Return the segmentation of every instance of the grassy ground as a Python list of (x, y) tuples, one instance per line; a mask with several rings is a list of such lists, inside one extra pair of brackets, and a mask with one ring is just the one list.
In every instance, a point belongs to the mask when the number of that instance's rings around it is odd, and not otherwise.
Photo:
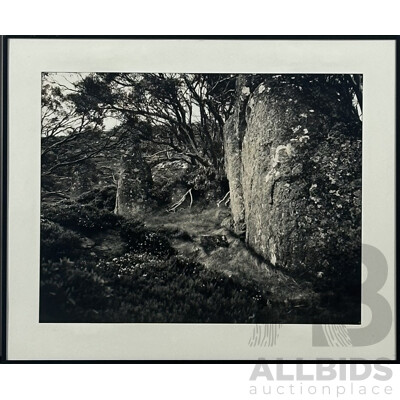
[[(292, 276), (275, 268), (248, 249), (243, 241), (231, 233), (226, 222), (229, 217), (229, 208), (212, 206), (187, 208), (181, 207), (175, 212), (168, 213), (162, 209), (147, 214), (143, 221), (126, 221), (92, 207), (80, 206), (69, 202), (58, 208), (53, 206), (43, 210), (52, 220), (46, 219), (42, 224), (41, 322), (112, 322), (247, 323), (340, 323), (351, 317), (351, 311), (341, 306), (338, 296), (329, 296), (316, 290), (312, 282)], [(223, 245), (207, 246), (206, 237), (224, 237)], [(69, 243), (70, 254), (59, 253), (60, 249), (67, 248)]]
[[(227, 228), (221, 226), (221, 222), (230, 215), (229, 208), (210, 207), (202, 210), (196, 209), (183, 209), (173, 213), (155, 213), (146, 217), (146, 225), (154, 229), (160, 229), (168, 234), (174, 247), (182, 254), (190, 258), (194, 258), (208, 269), (221, 272), (228, 276), (241, 276), (251, 281), (255, 281), (267, 288), (271, 296), (270, 301), (286, 304), (292, 304), (294, 308), (308, 307), (314, 302), (317, 295), (313, 292), (311, 285), (306, 282), (299, 283), (292, 277), (274, 268), (249, 250), (243, 241), (237, 237)], [(211, 252), (207, 252), (201, 245), (201, 237), (208, 235), (225, 235), (229, 247), (220, 247)], [(189, 235), (181, 235), (185, 232)], [(287, 310), (288, 314), (293, 311)], [(192, 240), (187, 240), (188, 236)]]
[[(233, 276), (240, 277), (241, 281), (255, 282), (268, 294), (265, 301), (269, 304), (273, 305), (274, 311), (271, 322), (280, 323), (346, 323), (346, 321), (355, 321), (358, 314), (358, 297), (344, 291), (340, 293), (341, 289), (333, 286), (328, 290), (322, 288), (319, 281), (311, 281), (309, 277), (301, 274), (293, 275), (276, 268), (263, 259), (246, 246), (243, 240), (234, 235), (223, 223), (230, 215), (230, 209), (222, 205), (221, 207), (210, 207), (204, 208), (198, 207), (181, 209), (174, 213), (156, 212), (147, 216), (146, 223), (151, 228), (160, 229), (168, 234), (174, 247), (182, 254), (190, 258), (193, 257), (210, 270), (221, 272), (229, 277)], [(206, 235), (224, 235), (227, 239), (229, 247), (220, 247), (210, 253), (201, 246), (201, 237)]]

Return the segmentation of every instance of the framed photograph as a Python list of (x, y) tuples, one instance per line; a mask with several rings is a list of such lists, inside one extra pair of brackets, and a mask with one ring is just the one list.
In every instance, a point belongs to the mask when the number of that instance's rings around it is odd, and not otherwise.
[(215, 38), (9, 37), (4, 40), (5, 107), (3, 153), (3, 356), (6, 361), (47, 360), (113, 361), (286, 360), (397, 360), (396, 343), (395, 201), (396, 74), (396, 38), (286, 38)]

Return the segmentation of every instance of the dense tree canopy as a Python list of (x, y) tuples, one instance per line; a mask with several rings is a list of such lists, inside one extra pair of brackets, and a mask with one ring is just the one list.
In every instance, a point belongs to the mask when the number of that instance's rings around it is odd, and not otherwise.
[[(80, 164), (112, 154), (118, 157), (118, 148), (128, 150), (131, 143), (141, 142), (149, 165), (154, 166), (161, 162), (179, 160), (204, 169), (220, 176), (224, 176), (223, 128), (226, 120), (231, 115), (237, 94), (237, 75), (227, 74), (137, 73), (106, 73), (72, 74), (53, 74), (43, 74), (42, 95), (42, 160), (43, 176), (62, 174)], [(362, 83), (360, 75), (244, 75), (249, 90), (243, 94), (248, 95), (263, 81), (273, 86), (286, 81), (288, 90), (296, 89), (313, 98), (320, 111), (339, 110), (338, 120), (358, 123), (362, 114)], [(342, 107), (336, 107), (339, 101)]]
[(235, 90), (235, 77), (230, 75), (200, 74), (91, 74), (76, 84), (76, 91), (69, 96), (75, 103), (77, 111), (81, 113), (90, 113), (94, 110), (100, 114), (114, 117), (133, 134), (143, 141), (149, 141), (160, 147), (160, 151), (172, 151), (174, 155), (186, 160), (191, 163), (213, 168), (218, 171), (223, 168), (223, 126), (233, 107)]

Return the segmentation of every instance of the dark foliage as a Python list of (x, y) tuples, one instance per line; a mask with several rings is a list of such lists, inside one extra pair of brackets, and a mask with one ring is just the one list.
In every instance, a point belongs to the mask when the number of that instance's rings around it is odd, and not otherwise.
[(152, 168), (153, 182), (153, 186), (151, 191), (151, 195), (154, 200), (156, 200), (157, 204), (162, 207), (169, 205), (171, 201), (172, 195), (177, 189), (181, 189), (187, 191), (187, 186), (185, 183), (185, 177), (191, 169), (187, 164), (181, 161), (173, 161), (171, 162), (160, 162)]
[(100, 231), (116, 227), (122, 218), (105, 209), (99, 209), (92, 205), (86, 204), (82, 204), (69, 200), (65, 200), (53, 205), (44, 205), (42, 208), (42, 212), (45, 217), (67, 228), (79, 231), (85, 233)]
[(225, 176), (217, 173), (214, 170), (206, 168), (199, 168), (193, 170), (184, 177), (183, 181), (188, 188), (192, 188), (194, 197), (197, 199), (205, 200), (207, 202), (214, 202), (214, 201), (222, 198), (229, 190), (229, 183)]
[(172, 185), (166, 185), (153, 185), (153, 187), (150, 194), (151, 194), (151, 198), (154, 199), (159, 206), (164, 206), (164, 207), (170, 203), (171, 197), (171, 191), (174, 189)]
[(76, 318), (77, 322), (87, 322), (95, 319), (98, 314), (98, 310), (102, 308), (106, 310), (112, 290), (104, 285), (104, 281), (90, 269), (96, 264), (89, 264), (81, 261), (79, 265), (65, 258), (56, 262), (52, 261), (42, 262), (41, 269), (41, 286), (40, 309), (40, 318), (41, 322), (72, 322)]
[(186, 191), (192, 188), (192, 193), (194, 200), (194, 205), (201, 203), (209, 204), (210, 203), (215, 204), (215, 201), (222, 198), (229, 190), (229, 183), (225, 175), (218, 174), (211, 168), (200, 167), (196, 168), (191, 167), (181, 168), (177, 167), (177, 163), (173, 163), (160, 165), (156, 171), (156, 178), (153, 183), (152, 196), (160, 206), (164, 206), (170, 204), (172, 200), (172, 194)]
[(110, 261), (104, 261), (97, 263), (73, 263), (66, 260), (44, 263), (42, 267), (42, 281), (41, 314), (43, 319), (49, 322), (195, 322), (221, 323), (236, 322), (246, 323), (266, 320), (272, 312), (267, 293), (253, 281), (247, 281), (241, 277), (229, 277), (219, 272), (209, 270), (199, 264), (182, 257), (161, 258), (148, 253), (130, 253)]
[(133, 219), (125, 220), (121, 223), (121, 237), (125, 240), (129, 247), (130, 251), (135, 252), (149, 252), (150, 254), (162, 256), (169, 256), (175, 254), (175, 251), (172, 247), (169, 240), (164, 234), (155, 232), (149, 231), (141, 221)]
[(78, 197), (76, 201), (81, 204), (87, 205), (95, 207), (99, 209), (104, 209), (109, 211), (113, 211), (115, 207), (116, 190), (116, 186), (107, 186), (103, 188), (97, 188), (85, 193)]
[(70, 257), (72, 258), (80, 253), (81, 249), (82, 241), (81, 237), (76, 233), (70, 230), (63, 228), (61, 225), (46, 219), (41, 218), (41, 258), (45, 260), (57, 260), (64, 257)]

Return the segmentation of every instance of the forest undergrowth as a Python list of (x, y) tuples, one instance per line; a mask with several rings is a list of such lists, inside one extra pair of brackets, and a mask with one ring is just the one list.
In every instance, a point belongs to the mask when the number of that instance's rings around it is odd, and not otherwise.
[(110, 202), (100, 200), (101, 192), (92, 197), (82, 196), (75, 201), (67, 200), (42, 205), (41, 319), (45, 322), (92, 322), (261, 323), (300, 323), (318, 321), (334, 322), (336, 318), (343, 318), (343, 310), (337, 305), (337, 313), (332, 313), (329, 295), (314, 289), (315, 285), (304, 279), (297, 278), (275, 268), (246, 247), (244, 240), (234, 235), (230, 229), (230, 210), (225, 205), (201, 204), (190, 207), (185, 203), (174, 212), (168, 212), (162, 207), (145, 214), (143, 219), (127, 219), (113, 214)]

